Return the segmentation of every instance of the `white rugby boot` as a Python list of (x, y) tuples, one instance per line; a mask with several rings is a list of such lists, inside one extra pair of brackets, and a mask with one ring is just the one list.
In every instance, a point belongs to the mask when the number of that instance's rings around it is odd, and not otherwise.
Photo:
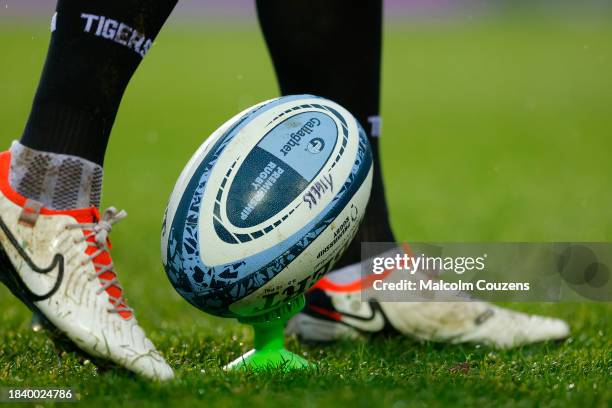
[(36, 314), (42, 315), (48, 324), (67, 337), (79, 348), (93, 357), (107, 359), (145, 377), (158, 380), (173, 379), (173, 371), (156, 349), (138, 324), (132, 309), (127, 305), (117, 278), (109, 251), (110, 245), (108, 238), (112, 225), (125, 216), (125, 212), (109, 208), (102, 214), (94, 207), (63, 211), (50, 210), (38, 203), (22, 196), (11, 188), (8, 179), (11, 157), (10, 152), (2, 152), (0, 156), (0, 280), (24, 303)]
[(360, 276), (360, 264), (353, 264), (327, 274), (306, 295), (306, 305), (303, 311), (290, 320), (286, 330), (288, 334), (295, 334), (307, 341), (331, 341), (342, 338), (355, 338), (365, 334), (372, 334), (384, 332), (404, 335), (417, 339), (455, 344), (464, 343), (482, 344), (499, 348), (510, 348), (542, 341), (562, 339), (570, 335), (569, 325), (560, 319), (530, 315), (505, 309), (486, 302), (475, 301), (447, 302), (387, 302), (370, 297), (367, 302), (362, 302), (361, 291), (372, 283)]

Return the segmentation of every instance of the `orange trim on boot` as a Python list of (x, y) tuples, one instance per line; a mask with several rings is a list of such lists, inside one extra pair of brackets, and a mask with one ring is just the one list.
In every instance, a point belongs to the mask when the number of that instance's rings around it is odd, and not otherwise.
[[(18, 206), (24, 208), (26, 204), (27, 198), (21, 195), (10, 186), (9, 177), (11, 158), (11, 151), (5, 151), (0, 153), (0, 191), (5, 197)], [(94, 206), (83, 208), (64, 210), (57, 210), (49, 209), (43, 206), (40, 210), (40, 214), (45, 215), (66, 215), (72, 217), (79, 223), (84, 224), (97, 222), (101, 218), (99, 210)], [(108, 265), (113, 261), (110, 255), (106, 250), (91, 261), (95, 264)], [(122, 295), (122, 290), (118, 287), (113, 285), (106, 289), (107, 294), (115, 298), (120, 298)], [(116, 274), (106, 270), (99, 278), (101, 287), (103, 284), (103, 280), (108, 281), (116, 278)], [(118, 314), (125, 319), (132, 317), (132, 312), (128, 311), (123, 311)], [(85, 252), (88, 256), (96, 251), (96, 247), (88, 246)], [(81, 230), (84, 236), (90, 234), (92, 230)], [(109, 301), (113, 306), (127, 306), (126, 304), (116, 305), (110, 298)], [(88, 242), (94, 242), (95, 238), (93, 236), (87, 239)], [(110, 240), (107, 239), (107, 245), (110, 250), (111, 247)], [(96, 271), (99, 269), (94, 267)]]
[[(313, 289), (318, 288), (327, 291), (341, 293), (349, 293), (358, 292), (372, 287), (374, 281), (384, 279), (392, 273), (396, 268), (389, 268), (378, 274), (371, 274), (348, 283), (342, 284), (336, 283), (325, 277), (321, 278), (312, 288)], [(413, 256), (412, 250), (407, 243), (403, 243), (402, 245), (404, 252), (410, 256)]]

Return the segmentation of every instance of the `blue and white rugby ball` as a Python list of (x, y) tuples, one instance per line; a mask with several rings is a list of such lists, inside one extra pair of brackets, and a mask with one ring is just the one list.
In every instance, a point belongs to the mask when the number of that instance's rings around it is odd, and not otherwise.
[(162, 260), (169, 279), (178, 292), (193, 305), (211, 314), (226, 317), (244, 317), (262, 314), (303, 293), (330, 269), (354, 237), (364, 213), (371, 189), (372, 173), (372, 156), (365, 133), (354, 117), (346, 110), (334, 102), (316, 96), (298, 95), (283, 97), (261, 103), (238, 114), (215, 131), (195, 153), (181, 174), (173, 190), (164, 217), (161, 240)]

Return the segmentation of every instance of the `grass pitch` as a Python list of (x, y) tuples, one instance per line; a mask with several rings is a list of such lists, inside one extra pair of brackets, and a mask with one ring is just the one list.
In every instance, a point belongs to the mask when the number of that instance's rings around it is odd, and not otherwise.
[[(320, 364), (316, 373), (270, 373), (259, 375), (221, 372), (220, 367), (250, 347), (251, 332), (234, 322), (209, 317), (188, 305), (170, 288), (159, 259), (159, 232), (164, 206), (178, 174), (194, 150), (220, 124), (242, 108), (277, 94), (273, 71), (256, 25), (197, 27), (171, 24), (167, 27), (137, 73), (124, 98), (106, 160), (103, 204), (127, 209), (130, 216), (113, 230), (114, 256), (121, 281), (142, 325), (177, 372), (177, 380), (163, 386), (139, 379), (118, 368), (100, 369), (89, 363), (81, 364), (72, 353), (57, 354), (45, 336), (28, 331), (29, 312), (0, 286), (0, 387), (72, 387), (87, 406), (185, 406), (192, 405), (223, 406), (414, 406), (609, 406), (612, 400), (611, 304), (519, 304), (514, 308), (564, 318), (572, 324), (573, 336), (564, 342), (536, 345), (504, 352), (476, 346), (447, 346), (399, 338), (325, 346), (303, 345), (290, 339), (289, 348)], [(382, 112), (384, 117), (383, 164), (395, 230), (400, 239), (419, 241), (612, 241), (612, 190), (610, 186), (612, 137), (612, 27), (608, 18), (584, 21), (545, 20), (487, 20), (447, 24), (388, 26), (385, 38)], [(0, 25), (0, 140), (5, 148), (21, 134), (49, 41), (45, 23)]]

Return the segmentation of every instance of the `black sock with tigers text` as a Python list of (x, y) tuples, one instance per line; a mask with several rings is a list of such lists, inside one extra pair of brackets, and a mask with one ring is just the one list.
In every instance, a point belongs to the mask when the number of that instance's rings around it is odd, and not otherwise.
[(177, 1), (173, 0), (152, 1), (142, 0), (90, 0), (85, 2), (76, 0), (59, 0), (51, 24), (51, 38), (46, 60), (30, 114), (20, 142), (25, 146), (39, 151), (71, 155), (102, 165), (107, 144), (122, 96), (133, 74), (146, 54)]

